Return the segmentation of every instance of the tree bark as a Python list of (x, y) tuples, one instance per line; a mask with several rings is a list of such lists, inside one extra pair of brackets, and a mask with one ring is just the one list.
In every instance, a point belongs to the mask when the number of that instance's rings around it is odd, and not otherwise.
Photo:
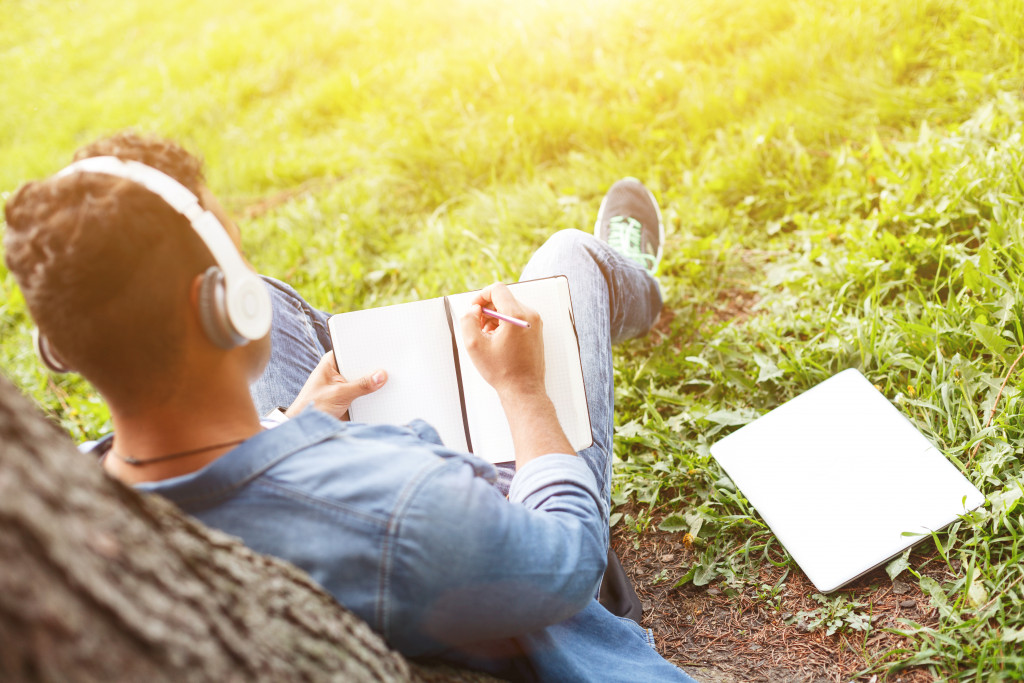
[(302, 571), (283, 561), (254, 553), (232, 537), (207, 528), (158, 496), (143, 496), (107, 476), (91, 457), (84, 455), (4, 378), (0, 378), (0, 680), (9, 681), (299, 681), (386, 681), (493, 680), (475, 673), (416, 665), (390, 649), (365, 623), (343, 608)]

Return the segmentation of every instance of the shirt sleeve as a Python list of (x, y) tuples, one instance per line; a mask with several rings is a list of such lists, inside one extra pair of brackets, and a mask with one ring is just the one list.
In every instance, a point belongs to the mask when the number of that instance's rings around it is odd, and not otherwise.
[(594, 598), (607, 562), (608, 516), (590, 468), (575, 455), (551, 454), (533, 460), (516, 473), (507, 501), (489, 482), (475, 474), (471, 464), (462, 459), (445, 462), (411, 492), (406, 506), (396, 513), (390, 557), (384, 563), (389, 568), (383, 613), (385, 637), (406, 654), (424, 654), (465, 643), (513, 637), (559, 622), (579, 612)]

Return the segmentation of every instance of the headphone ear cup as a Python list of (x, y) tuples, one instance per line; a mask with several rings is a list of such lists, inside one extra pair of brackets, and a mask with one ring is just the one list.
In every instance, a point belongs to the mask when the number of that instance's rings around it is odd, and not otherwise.
[(245, 343), (246, 340), (235, 333), (230, 323), (227, 311), (226, 300), (226, 286), (223, 271), (217, 266), (211, 266), (204, 274), (199, 293), (198, 302), (198, 312), (202, 326), (209, 340), (218, 347), (225, 350), (229, 350)]

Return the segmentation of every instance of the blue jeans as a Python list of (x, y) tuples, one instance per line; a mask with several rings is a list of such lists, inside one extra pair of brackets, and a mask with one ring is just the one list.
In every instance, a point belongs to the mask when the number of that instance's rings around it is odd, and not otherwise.
[[(579, 453), (593, 472), (606, 502), (610, 496), (614, 425), (614, 400), (612, 344), (646, 334), (658, 317), (662, 304), (661, 293), (657, 282), (637, 264), (626, 258), (592, 235), (578, 230), (564, 230), (554, 234), (534, 254), (522, 272), (521, 281), (565, 274), (568, 279), (581, 355), (593, 434), (593, 445)], [(328, 314), (312, 308), (287, 284), (265, 277), (270, 287), (273, 303), (272, 348), (270, 361), (262, 376), (251, 386), (252, 397), (261, 416), (278, 406), (287, 407), (295, 398), (322, 356), (332, 347), (327, 325)], [(499, 465), (499, 487), (506, 495), (514, 470), (514, 463)]]

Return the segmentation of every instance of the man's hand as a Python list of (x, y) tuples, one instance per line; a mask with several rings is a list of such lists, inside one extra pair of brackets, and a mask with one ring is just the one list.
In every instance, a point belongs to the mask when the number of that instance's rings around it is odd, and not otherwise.
[(348, 418), (348, 411), (353, 399), (373, 392), (382, 387), (387, 379), (386, 371), (378, 370), (355, 381), (349, 382), (338, 372), (332, 350), (322, 357), (295, 400), (287, 410), (286, 415), (293, 418), (311, 403), (319, 410), (343, 420)]
[[(519, 303), (504, 284), (496, 283), (480, 291), (471, 303), (471, 307), (460, 322), (466, 348), (479, 373), (497, 392), (503, 400), (514, 395), (544, 393), (544, 356), (542, 322), (537, 313)], [(485, 307), (530, 322), (530, 328), (522, 328), (484, 315), (481, 310)]]
[[(546, 391), (542, 321), (537, 313), (519, 303), (504, 284), (497, 283), (482, 290), (474, 299), (470, 309), (460, 321), (465, 346), (480, 375), (497, 391), (505, 412), (513, 439), (517, 469), (534, 458), (551, 453), (573, 454), (572, 449), (558, 421), (554, 407)], [(506, 322), (500, 322), (481, 313), (484, 306), (531, 323), (530, 327), (525, 329)]]

